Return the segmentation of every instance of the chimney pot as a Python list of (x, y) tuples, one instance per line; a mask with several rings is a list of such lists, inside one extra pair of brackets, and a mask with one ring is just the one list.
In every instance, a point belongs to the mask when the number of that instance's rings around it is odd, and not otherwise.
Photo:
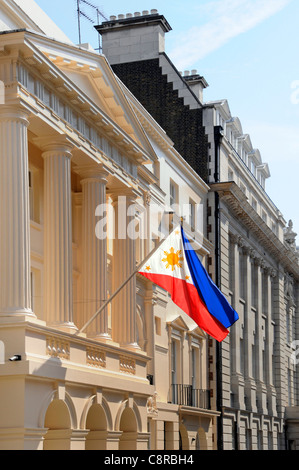
[(126, 16), (128, 18), (132, 18), (133, 17), (132, 13), (127, 13)]
[(111, 17), (110, 15), (110, 20), (113, 21), (117, 19), (117, 17), (113, 15)]
[(136, 17), (141, 16), (140, 12), (135, 12), (134, 15)]
[(119, 14), (118, 17), (118, 19), (124, 19), (125, 17), (125, 15), (121, 14)]
[(197, 71), (198, 70), (194, 69), (191, 71), (191, 75), (197, 75)]
[(149, 15), (149, 11), (148, 10), (144, 10), (143, 12), (142, 10), (142, 15), (144, 16)]
[(156, 9), (152, 9), (151, 12), (151, 14), (157, 14), (158, 12), (158, 10)]

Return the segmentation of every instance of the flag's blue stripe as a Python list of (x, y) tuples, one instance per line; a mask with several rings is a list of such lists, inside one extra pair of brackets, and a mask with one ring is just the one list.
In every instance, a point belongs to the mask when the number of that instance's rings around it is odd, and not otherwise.
[(203, 266), (196, 253), (193, 249), (182, 228), (181, 229), (186, 258), (194, 284), (197, 289), (199, 294), (206, 305), (208, 310), (224, 327), (228, 328), (239, 319), (237, 312), (232, 308), (225, 297), (212, 280)]

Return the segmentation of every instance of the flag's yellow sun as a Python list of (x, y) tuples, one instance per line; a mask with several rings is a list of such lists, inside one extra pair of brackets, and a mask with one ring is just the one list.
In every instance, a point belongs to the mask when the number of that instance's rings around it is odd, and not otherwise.
[(170, 266), (172, 268), (172, 272), (174, 270), (176, 266), (180, 268), (182, 267), (182, 263), (181, 262), (185, 259), (181, 256), (182, 252), (183, 251), (179, 250), (176, 252), (175, 252), (173, 247), (172, 246), (169, 252), (169, 253), (166, 251), (164, 251), (165, 256), (166, 257), (161, 260), (166, 263), (166, 266), (167, 270)]

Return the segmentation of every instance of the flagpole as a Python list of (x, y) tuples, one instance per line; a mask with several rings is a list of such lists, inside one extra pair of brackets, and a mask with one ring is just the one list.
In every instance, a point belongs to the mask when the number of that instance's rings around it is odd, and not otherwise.
[(167, 238), (163, 238), (159, 243), (137, 267), (135, 271), (128, 277), (114, 293), (100, 308), (86, 323), (80, 330), (76, 332), (76, 336), (82, 333), (95, 319), (109, 304), (130, 281), (139, 271), (143, 265), (147, 262), (160, 247), (164, 242)]

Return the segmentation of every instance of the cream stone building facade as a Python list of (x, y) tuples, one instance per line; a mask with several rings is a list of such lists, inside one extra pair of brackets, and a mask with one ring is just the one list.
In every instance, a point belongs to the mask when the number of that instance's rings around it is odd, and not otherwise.
[[(210, 374), (216, 374), (215, 344), (181, 311), (174, 306), (165, 292), (139, 276), (133, 277), (112, 303), (82, 332), (87, 322), (160, 240), (183, 216), (187, 232), (194, 238), (204, 263), (212, 256), (213, 244), (203, 236), (209, 187), (178, 153), (169, 137), (116, 77), (105, 57), (87, 49), (73, 45), (31, 0), (4, 0), (0, 6), (0, 79), (3, 86), (3, 102), (0, 106), (0, 205), (1, 228), (0, 251), (0, 449), (50, 450), (54, 449), (77, 450), (215, 449), (217, 445), (216, 385)], [(124, 227), (137, 231), (138, 238), (121, 233)]]
[(241, 120), (232, 115), (227, 100), (204, 102), (204, 90), (208, 85), (207, 81), (195, 71), (179, 72), (165, 53), (165, 35), (171, 28), (164, 16), (153, 10), (124, 15), (112, 16), (96, 28), (102, 36), (103, 51), (117, 75), (166, 131), (183, 157), (210, 187), (207, 203), (207, 237), (214, 247), (214, 256), (209, 257), (208, 267), (210, 274), (240, 315), (240, 320), (232, 327), (230, 336), (218, 347), (215, 355), (216, 374), (210, 371), (211, 382), (217, 387), (217, 408), (221, 413), (218, 423), (217, 448), (226, 450), (235, 449), (260, 450), (298, 448), (298, 427), (299, 383), (297, 354), (298, 346), (298, 284), (299, 276), (298, 253), (292, 222), (286, 223), (281, 213), (266, 193), (266, 182), (270, 175), (269, 167), (263, 161), (259, 150), (255, 149), (248, 134), (242, 130)]

